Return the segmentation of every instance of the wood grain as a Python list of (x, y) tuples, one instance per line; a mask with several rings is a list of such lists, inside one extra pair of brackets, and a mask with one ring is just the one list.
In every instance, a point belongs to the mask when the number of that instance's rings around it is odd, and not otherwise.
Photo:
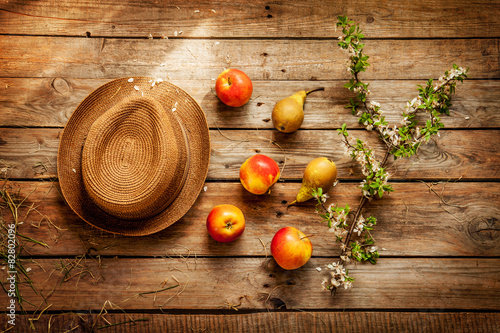
[[(233, 67), (241, 69), (253, 80), (346, 80), (349, 76), (346, 70), (347, 53), (339, 48), (333, 40), (280, 40), (176, 39), (146, 40), (136, 39), (32, 37), (4, 36), (0, 39), (0, 48), (3, 52), (0, 60), (1, 78), (22, 77), (116, 78), (126, 76), (149, 76), (180, 80), (205, 80), (217, 77), (224, 68)], [(470, 78), (491, 79), (500, 77), (498, 39), (460, 39), (438, 40), (428, 39), (423, 40), (376, 40), (366, 41), (365, 53), (370, 56), (371, 65), (362, 76), (363, 80), (382, 79), (425, 80), (439, 77), (454, 64), (471, 68)]]
[[(239, 180), (239, 169), (245, 160), (256, 153), (262, 153), (274, 159), (283, 168), (281, 179), (288, 180), (301, 180), (306, 166), (311, 160), (319, 156), (325, 156), (330, 158), (337, 164), (339, 180), (361, 179), (361, 171), (358, 164), (352, 161), (349, 156), (344, 155), (344, 146), (337, 132), (332, 130), (301, 130), (289, 135), (276, 131), (228, 130), (211, 130), (211, 159), (208, 176), (208, 180)], [(408, 159), (399, 160), (394, 164), (389, 164), (389, 171), (394, 179), (470, 179), (494, 180), (499, 178), (500, 153), (500, 130), (442, 130), (439, 137), (422, 146), (418, 156)], [(1, 128), (0, 133), (0, 163), (5, 166), (10, 166), (9, 178), (48, 178), (56, 176), (57, 154), (61, 129), (41, 128), (20, 129), (16, 128)], [(351, 130), (351, 135), (361, 139), (374, 149), (377, 157), (381, 158), (385, 152), (383, 144), (377, 137), (375, 133), (364, 130)], [(271, 144), (271, 140), (278, 144)]]
[[(288, 332), (301, 333), (318, 332), (369, 333), (390, 332), (399, 333), (403, 332), (412, 333), (419, 333), (423, 331), (478, 333), (486, 333), (495, 332), (500, 324), (500, 315), (496, 313), (473, 313), (461, 312), (457, 313), (449, 312), (442, 313), (428, 312), (358, 312), (282, 312), (223, 314), (216, 315), (206, 314), (179, 314), (109, 313), (101, 317), (97, 314), (82, 314), (68, 313), (43, 315), (33, 323), (36, 331), (45, 331), (50, 326), (54, 332), (63, 332), (71, 329), (75, 332), (82, 332), (94, 326), (96, 328), (112, 324), (116, 326), (108, 327), (103, 332), (123, 333), (132, 331), (137, 333), (156, 332), (182, 333), (187, 332), (221, 332), (277, 333)], [(38, 317), (37, 315), (27, 316), (18, 315), (15, 328), (8, 332), (27, 332), (31, 330), (28, 319)], [(4, 315), (0, 319), (0, 328), (9, 328)]]
[[(126, 310), (191, 309), (195, 308), (209, 310), (231, 309), (230, 303), (239, 310), (261, 310), (277, 308), (291, 310), (323, 309), (323, 311), (346, 309), (422, 309), (434, 310), (469, 309), (498, 311), (500, 307), (500, 293), (498, 279), (500, 272), (500, 259), (381, 259), (377, 265), (366, 264), (349, 266), (349, 273), (356, 279), (354, 287), (348, 291), (340, 290), (334, 298), (320, 287), (322, 280), (329, 275), (326, 271), (318, 272), (315, 268), (332, 262), (329, 258), (313, 258), (301, 268), (291, 271), (282, 270), (271, 258), (233, 258), (155, 258), (116, 258), (82, 259), (75, 268), (67, 274), (58, 270), (58, 265), (76, 264), (79, 259), (37, 259), (35, 263), (24, 262), (32, 268), (30, 276), (37, 294), (29, 286), (21, 284), (19, 288), (24, 298), (36, 306), (25, 304), (27, 310), (34, 310), (52, 304), (51, 311), (77, 311), (100, 310), (107, 300)], [(158, 289), (175, 286), (179, 287), (156, 293)], [(0, 276), (4, 282), (7, 274), (1, 270)]]
[[(25, 222), (17, 229), (21, 234), (46, 243), (50, 247), (44, 247), (25, 242), (23, 255), (42, 256), (74, 256), (86, 253), (93, 255), (138, 257), (251, 256), (270, 256), (270, 243), (274, 234), (282, 227), (294, 226), (308, 235), (313, 235), (314, 256), (330, 257), (339, 255), (339, 245), (328, 231), (327, 227), (315, 213), (315, 203), (311, 201), (305, 204), (287, 207), (298, 191), (300, 183), (276, 183), (269, 195), (257, 196), (245, 191), (240, 183), (206, 183), (207, 190), (202, 192), (195, 204), (181, 220), (163, 231), (146, 237), (124, 237), (102, 232), (92, 227), (75, 215), (63, 200), (58, 191), (58, 184), (50, 182), (11, 182), (7, 189), (21, 198), (28, 197), (19, 213), (20, 221)], [(372, 233), (376, 240), (382, 257), (395, 256), (500, 256), (500, 183), (450, 183), (430, 184), (418, 183), (394, 183), (395, 192), (369, 203), (363, 211), (364, 216), (374, 215), (378, 220), (378, 225)], [(243, 211), (246, 221), (246, 229), (242, 237), (230, 244), (217, 243), (209, 237), (205, 225), (208, 214), (213, 207), (224, 203), (234, 204)], [(326, 204), (349, 205), (353, 210), (358, 206), (360, 194), (357, 184), (341, 184), (329, 193), (331, 197)], [(13, 221), (11, 213), (5, 208), (0, 210), (1, 217), (9, 224)]]
[[(18, 325), (8, 332), (28, 332), (32, 323), (39, 332), (414, 332), (496, 332), (500, 330), (500, 114), (497, 109), (500, 102), (500, 2), (491, 0), (356, 1), (352, 0), (228, 1), (155, 1), (0, 0), (0, 186), (24, 202), (19, 213), (19, 233), (47, 243), (47, 248), (23, 240), (22, 261), (34, 283), (34, 290), (23, 280), (19, 285), (31, 315), (17, 313)], [(96, 230), (77, 217), (61, 198), (55, 170), (59, 137), (73, 110), (93, 89), (114, 78), (146, 75), (174, 82), (195, 97), (205, 111), (211, 130), (211, 162), (206, 187), (188, 213), (170, 228), (147, 237), (121, 237)], [(336, 16), (345, 14), (360, 24), (366, 36), (366, 51), (371, 65), (360, 77), (370, 83), (371, 99), (381, 103), (389, 121), (398, 125), (401, 107), (416, 95), (415, 85), (440, 76), (455, 63), (470, 68), (470, 80), (458, 86), (450, 116), (445, 118), (441, 137), (422, 147), (419, 157), (389, 166), (395, 192), (368, 203), (361, 213), (379, 218), (373, 233), (382, 256), (378, 264), (349, 264), (349, 274), (356, 279), (353, 290), (340, 290), (334, 298), (321, 289), (321, 282), (329, 273), (315, 268), (337, 260), (340, 248), (315, 212), (315, 202), (287, 207), (297, 193), (305, 165), (320, 154), (336, 160), (340, 181), (327, 203), (358, 207), (360, 170), (344, 153), (336, 129), (346, 122), (351, 135), (366, 140), (380, 158), (384, 151), (375, 133), (365, 132), (344, 107), (349, 95), (342, 86), (349, 77), (345, 67), (348, 54), (337, 46)], [(269, 244), (277, 229), (293, 225), (312, 237), (314, 255), (304, 267), (290, 272), (279, 268), (269, 254)], [(238, 169), (245, 159), (258, 152), (271, 156), (283, 169), (282, 179), (263, 197), (245, 192), (238, 180)], [(230, 244), (215, 243), (206, 233), (205, 220), (211, 208), (225, 202), (242, 208), (248, 225), (241, 238)], [(322, 87), (326, 90), (309, 95), (305, 106), (306, 118), (301, 130), (291, 136), (274, 131), (269, 118), (275, 102), (297, 91)], [(246, 71), (254, 83), (254, 96), (246, 106), (235, 110), (221, 104), (213, 92), (215, 77), (230, 66)], [(0, 198), (0, 227), (13, 221), (12, 214)], [(5, 309), (10, 297), (0, 291), (0, 305)], [(0, 330), (8, 328), (4, 309), (0, 319)], [(107, 302), (107, 321), (97, 314)], [(0, 280), (5, 285), (7, 269), (0, 266)], [(64, 271), (61, 266), (73, 263), (72, 271)], [(147, 321), (120, 324), (133, 318)], [(109, 323), (121, 325), (96, 329)], [(37, 314), (49, 306), (42, 317)]]
[[(313, 93), (308, 96), (305, 106), (305, 118), (301, 129), (332, 129), (341, 127), (342, 123), (347, 123), (349, 128), (362, 128), (355, 117), (343, 107), (348, 103), (349, 93), (343, 86), (344, 81), (320, 81), (314, 82), (292, 81), (282, 81), (278, 83), (271, 81), (254, 81), (254, 92), (250, 102), (237, 110), (221, 103), (213, 92), (215, 84), (213, 80), (173, 80), (172, 83), (182, 88), (192, 95), (205, 111), (209, 124), (213, 128), (232, 128), (237, 129), (274, 128), (270, 119), (274, 103), (300, 90), (310, 90), (317, 87), (325, 87), (325, 91)], [(72, 113), (80, 102), (97, 87), (109, 81), (105, 79), (75, 79), (56, 77), (58, 78), (8, 78), (0, 79), (0, 88), (6, 87), (0, 96), (0, 126), (33, 127), (63, 127)], [(500, 113), (496, 111), (500, 101), (500, 82), (495, 80), (469, 80), (458, 86), (457, 91), (453, 98), (453, 104), (450, 117), (441, 117), (446, 128), (479, 128), (500, 127)], [(425, 81), (395, 81), (372, 81), (370, 85), (371, 94), (370, 98), (381, 103), (387, 121), (398, 125), (401, 120), (401, 113), (406, 103), (417, 95), (417, 84), (425, 84)]]
[(0, 2), (0, 34), (11, 34), (85, 36), (87, 32), (94, 36), (115, 36), (147, 38), (150, 34), (155, 37), (165, 36), (174, 37), (176, 32), (182, 31), (181, 37), (294, 37), (305, 38), (309, 37), (336, 38), (339, 33), (335, 31), (336, 16), (346, 14), (361, 25), (367, 36), (374, 38), (485, 37), (498, 37), (500, 33), (498, 18), (500, 10), (497, 2), (484, 0), (471, 3), (464, 0), (457, 1), (447, 0), (438, 2), (427, 0), (416, 2), (381, 3), (374, 0), (364, 1), (362, 5), (355, 1), (284, 1), (272, 2), (260, 0), (256, 1), (200, 1), (187, 3), (183, 1), (108, 1), (104, 3), (82, 3), (75, 0), (62, 2), (13, 0)]

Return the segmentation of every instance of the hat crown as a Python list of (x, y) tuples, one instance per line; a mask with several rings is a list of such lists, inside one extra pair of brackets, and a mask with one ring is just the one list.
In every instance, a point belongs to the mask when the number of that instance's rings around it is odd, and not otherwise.
[(182, 126), (173, 113), (164, 109), (161, 103), (150, 97), (131, 96), (122, 100), (105, 112), (92, 124), (85, 141), (82, 153), (82, 176), (86, 191), (94, 203), (104, 211), (118, 218), (126, 220), (140, 220), (150, 218), (165, 209), (176, 197), (184, 184), (188, 168), (189, 160), (187, 137)]
[[(62, 133), (58, 150), (57, 172), (62, 195), (72, 211), (92, 226), (108, 232), (131, 236), (144, 236), (163, 230), (177, 221), (190, 210), (203, 188), (210, 160), (210, 134), (204, 112), (194, 98), (181, 88), (166, 81), (160, 81), (150, 77), (125, 77), (112, 80), (100, 86), (90, 93), (78, 106), (71, 115)], [(110, 146), (113, 136), (122, 143), (107, 151), (114, 151), (118, 156), (111, 159), (118, 161), (128, 176), (123, 176), (125, 183), (129, 183), (131, 174), (146, 175), (151, 169), (156, 171), (140, 179), (148, 181), (147, 188), (155, 189), (145, 193), (147, 200), (138, 195), (133, 196), (141, 203), (136, 203), (127, 196), (133, 191), (118, 190), (110, 187), (117, 185), (123, 186), (123, 182), (113, 175), (110, 182), (100, 173), (106, 165), (105, 150), (106, 145)], [(130, 131), (148, 132), (143, 136), (152, 138), (158, 126), (163, 127), (159, 132), (168, 133), (153, 140), (157, 147), (163, 147), (169, 143), (164, 138), (173, 140), (165, 153), (140, 155), (138, 152), (145, 141), (133, 138), (123, 139), (124, 135)], [(115, 120), (116, 127), (112, 127), (112, 110), (121, 109), (128, 116), (137, 113), (125, 127), (125, 119)], [(172, 163), (165, 166), (164, 162), (153, 163), (146, 159), (161, 155)], [(146, 117), (151, 125), (144, 127), (136, 125), (138, 117)], [(163, 121), (151, 120), (151, 113), (162, 113)], [(153, 175), (163, 175), (156, 187), (152, 181)], [(121, 134), (115, 133), (118, 128), (123, 128)], [(153, 147), (147, 149), (153, 151), (162, 151)], [(125, 200), (115, 200), (121, 196), (125, 196)], [(109, 133), (98, 138), (96, 134)], [(149, 169), (144, 166), (154, 164)], [(155, 205), (147, 206), (151, 201)], [(126, 205), (130, 200), (133, 205)], [(95, 123), (105, 114), (104, 118)], [(136, 172), (130, 171), (135, 167)], [(147, 208), (141, 209), (142, 204)], [(89, 133), (93, 126), (93, 133)], [(85, 150), (85, 162), (83, 157)]]

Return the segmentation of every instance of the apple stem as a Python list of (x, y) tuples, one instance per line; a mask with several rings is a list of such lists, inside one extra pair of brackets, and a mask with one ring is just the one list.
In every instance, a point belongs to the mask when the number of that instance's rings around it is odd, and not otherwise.
[(307, 95), (313, 92), (319, 91), (323, 91), (326, 89), (323, 87), (319, 87), (321, 88), (314, 89), (306, 92), (306, 96)]
[(314, 234), (309, 236), (304, 236), (299, 239), (301, 240), (305, 238), (309, 238), (315, 236)]
[(231, 81), (231, 77), (229, 76), (227, 77), (228, 85), (230, 85), (231, 87), (232, 82)]

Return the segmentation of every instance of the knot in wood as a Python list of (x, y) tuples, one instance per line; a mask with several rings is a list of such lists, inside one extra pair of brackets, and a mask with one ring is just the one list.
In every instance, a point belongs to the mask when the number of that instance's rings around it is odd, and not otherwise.
[(469, 223), (468, 228), (468, 233), (470, 237), (474, 242), (479, 243), (483, 246), (489, 247), (493, 247), (497, 245), (500, 238), (500, 224), (499, 220), (495, 217), (485, 217), (477, 216)]
[(64, 94), (68, 93), (70, 89), (69, 85), (66, 80), (65, 80), (61, 78), (55, 78), (52, 82), (52, 86), (56, 92), (61, 93), (59, 94)]

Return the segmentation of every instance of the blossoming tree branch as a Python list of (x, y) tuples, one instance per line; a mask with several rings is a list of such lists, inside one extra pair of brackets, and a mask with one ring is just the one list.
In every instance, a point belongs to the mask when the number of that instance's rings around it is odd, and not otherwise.
[[(371, 233), (378, 220), (373, 216), (363, 217), (362, 208), (371, 200), (377, 197), (382, 198), (384, 194), (393, 191), (392, 185), (388, 183), (390, 175), (385, 168), (390, 156), (395, 160), (416, 155), (422, 143), (426, 143), (444, 127), (440, 117), (444, 114), (448, 116), (451, 103), (451, 97), (455, 91), (457, 82), (463, 82), (467, 77), (468, 68), (464, 69), (455, 65), (435, 82), (430, 78), (425, 86), (418, 86), (418, 96), (407, 103), (402, 114), (403, 118), (400, 125), (389, 125), (384, 116), (380, 104), (372, 100), (368, 101), (368, 95), (370, 95), (369, 84), (362, 81), (359, 76), (370, 64), (366, 61), (370, 58), (363, 53), (364, 46), (362, 42), (364, 35), (357, 24), (346, 16), (338, 16), (337, 27), (341, 27), (343, 36), (339, 37), (339, 47), (349, 52), (349, 72), (352, 78), (343, 86), (356, 94), (345, 107), (359, 118), (359, 122), (369, 131), (376, 132), (387, 148), (381, 160), (376, 157), (373, 150), (358, 138), (351, 138), (344, 123), (338, 131), (349, 155), (360, 164), (364, 178), (360, 186), (362, 197), (356, 211), (352, 214), (349, 206), (326, 205), (327, 197), (321, 188), (313, 192), (318, 202), (316, 208), (321, 217), (327, 222), (329, 229), (340, 243), (341, 253), (339, 260), (325, 266), (330, 275), (322, 281), (323, 289), (334, 292), (340, 287), (351, 288), (354, 279), (350, 277), (345, 265), (353, 260), (361, 262), (366, 261), (376, 265), (379, 254)], [(418, 113), (427, 114), (425, 124), (420, 125), (416, 117)], [(354, 217), (348, 224), (350, 214)], [(318, 266), (318, 272), (324, 269)]]

